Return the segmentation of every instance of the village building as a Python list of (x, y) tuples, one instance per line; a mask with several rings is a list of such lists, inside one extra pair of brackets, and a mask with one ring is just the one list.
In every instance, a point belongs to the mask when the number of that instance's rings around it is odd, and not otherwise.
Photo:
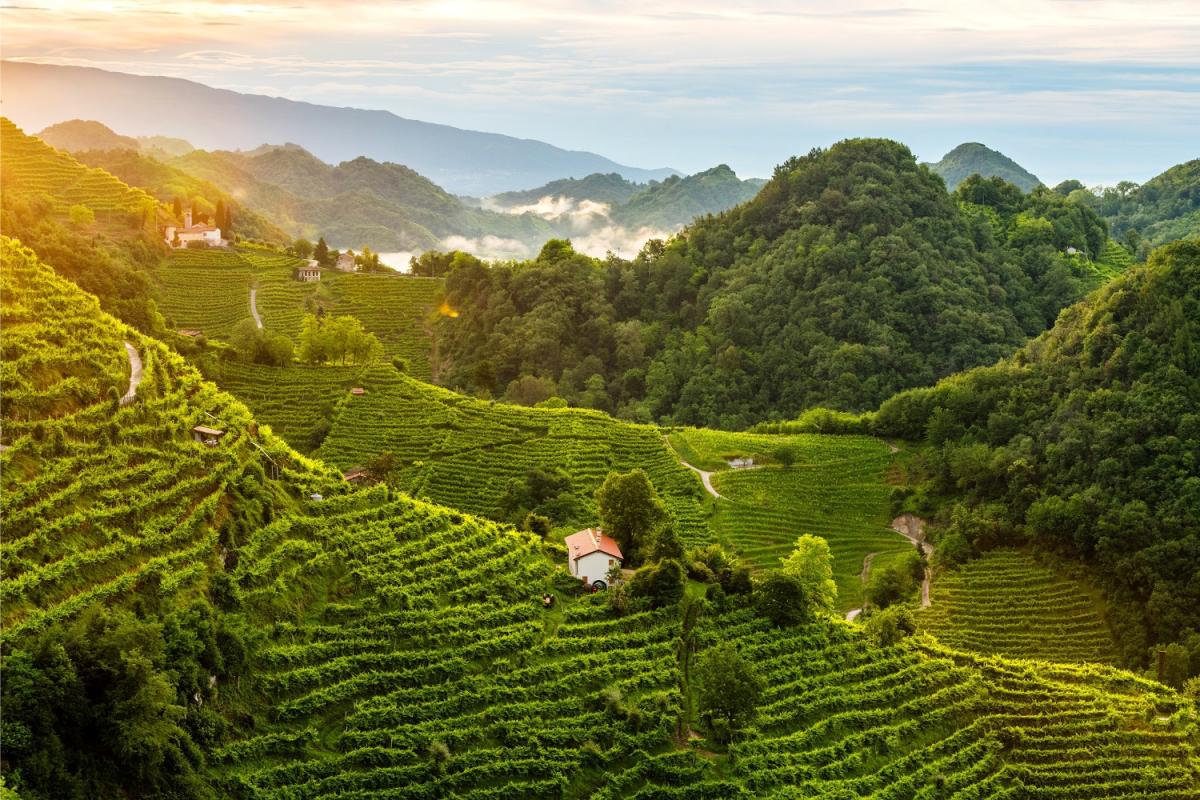
[(225, 434), (223, 430), (213, 428), (201, 425), (198, 425), (192, 428), (192, 437), (194, 441), (205, 444), (209, 446), (216, 446)]
[(352, 387), (350, 390), (350, 394), (353, 396), (361, 396), (365, 395), (365, 389), (361, 387)]
[(312, 282), (319, 281), (321, 276), (320, 268), (315, 261), (310, 261), (304, 266), (296, 267), (293, 272), (293, 276), (295, 280), (303, 282)]
[(203, 224), (193, 224), (191, 208), (184, 212), (184, 225), (180, 227), (172, 225), (165, 227), (164, 240), (172, 248), (186, 248), (192, 243), (200, 243), (207, 247), (221, 247), (227, 245), (227, 241), (222, 238), (220, 228)]
[(755, 460), (751, 457), (737, 457), (729, 459), (727, 462), (732, 469), (747, 469), (755, 467)]
[(336, 263), (336, 269), (345, 272), (355, 272), (357, 268), (353, 251), (349, 250), (338, 255)]
[(572, 576), (576, 577), (585, 585), (601, 589), (607, 588), (607, 575), (611, 567), (615, 565), (619, 567), (623, 564), (623, 554), (615, 541), (600, 530), (589, 528), (567, 536), (565, 542), (567, 549), (568, 567)]

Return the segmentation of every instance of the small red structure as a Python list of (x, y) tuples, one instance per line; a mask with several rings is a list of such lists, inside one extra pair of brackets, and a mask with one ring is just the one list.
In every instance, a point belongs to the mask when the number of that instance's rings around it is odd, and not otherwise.
[(365, 394), (365, 390), (361, 387), (354, 387), (350, 389), (350, 394), (354, 396), (361, 396)]

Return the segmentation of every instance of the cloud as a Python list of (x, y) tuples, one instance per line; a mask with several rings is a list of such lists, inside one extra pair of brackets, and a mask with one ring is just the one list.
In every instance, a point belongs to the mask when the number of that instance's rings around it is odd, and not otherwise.
[(549, 221), (567, 223), (573, 231), (586, 231), (609, 219), (610, 208), (609, 204), (588, 199), (581, 200), (561, 195), (557, 196), (545, 195), (534, 203), (519, 205), (503, 205), (491, 197), (483, 198), (481, 204), (483, 209), (496, 212), (517, 215), (531, 213)]
[(481, 258), (498, 260), (521, 259), (529, 258), (532, 254), (531, 248), (519, 240), (490, 235), (479, 237), (469, 237), (457, 235), (452, 235), (444, 238), (440, 243), (440, 250), (458, 250), (476, 255)]

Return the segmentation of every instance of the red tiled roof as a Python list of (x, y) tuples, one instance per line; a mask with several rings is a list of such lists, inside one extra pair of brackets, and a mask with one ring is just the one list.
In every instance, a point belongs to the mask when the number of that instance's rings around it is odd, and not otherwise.
[(569, 557), (574, 560), (596, 552), (602, 552), (612, 557), (623, 560), (623, 556), (617, 543), (598, 529), (589, 528), (570, 535), (565, 538), (565, 543), (568, 549)]

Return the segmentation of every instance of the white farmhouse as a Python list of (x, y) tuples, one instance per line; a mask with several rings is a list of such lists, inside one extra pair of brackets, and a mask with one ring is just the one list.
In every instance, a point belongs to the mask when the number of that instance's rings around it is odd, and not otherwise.
[(607, 588), (607, 573), (613, 564), (620, 566), (623, 562), (623, 555), (615, 540), (603, 534), (602, 530), (589, 528), (567, 536), (565, 540), (568, 553), (568, 567), (571, 575), (579, 579), (586, 585)]
[(224, 246), (226, 242), (221, 238), (221, 231), (218, 227), (200, 224), (194, 225), (192, 221), (192, 213), (190, 209), (185, 212), (184, 227), (167, 226), (164, 233), (164, 240), (172, 247), (187, 247), (190, 242), (201, 242), (207, 246), (218, 247)]

